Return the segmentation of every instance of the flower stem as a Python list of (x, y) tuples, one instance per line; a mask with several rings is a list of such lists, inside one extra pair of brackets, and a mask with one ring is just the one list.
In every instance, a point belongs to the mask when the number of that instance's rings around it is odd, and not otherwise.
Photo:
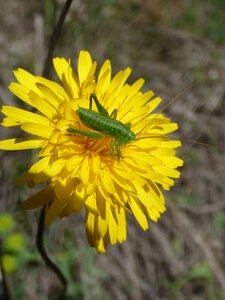
[(36, 239), (36, 245), (39, 253), (45, 262), (47, 266), (48, 267), (55, 273), (58, 278), (61, 282), (63, 286), (63, 294), (65, 294), (67, 287), (67, 281), (65, 277), (59, 268), (49, 257), (44, 245), (44, 241), (43, 234), (44, 236), (45, 218), (45, 206), (44, 206), (41, 211), (39, 218), (37, 234)]
[(47, 57), (46, 58), (44, 66), (43, 75), (42, 73), (43, 76), (48, 78), (49, 76), (52, 63), (53, 52), (54, 52), (56, 46), (58, 41), (61, 34), (62, 28), (66, 18), (68, 12), (70, 7), (73, 0), (67, 0), (61, 12), (57, 23), (52, 33), (49, 44)]
[[(44, 236), (45, 214), (45, 206), (44, 206), (41, 211), (38, 224), (38, 227), (36, 239), (36, 243), (37, 249), (39, 253), (45, 262), (46, 264), (56, 275), (61, 282), (63, 286), (63, 294), (65, 294), (67, 287), (67, 281), (63, 274), (59, 268), (49, 257), (44, 245), (44, 241), (43, 234)], [(58, 41), (61, 34), (62, 28), (64, 23), (70, 7), (73, 0), (67, 0), (64, 5), (61, 12), (57, 23), (53, 31), (49, 42), (48, 53), (45, 62), (43, 72), (43, 76), (48, 78), (50, 74), (50, 72), (52, 61), (53, 54)]]

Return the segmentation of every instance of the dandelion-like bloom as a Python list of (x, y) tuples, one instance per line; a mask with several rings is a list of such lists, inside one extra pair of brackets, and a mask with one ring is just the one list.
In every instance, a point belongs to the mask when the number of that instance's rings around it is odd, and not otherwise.
[[(170, 139), (167, 134), (177, 129), (178, 125), (172, 122), (161, 113), (152, 113), (162, 100), (158, 97), (154, 97), (153, 91), (141, 92), (140, 90), (145, 80), (141, 78), (131, 85), (126, 82), (131, 72), (130, 68), (120, 71), (113, 78), (110, 61), (106, 59), (97, 76), (96, 71), (97, 63), (92, 61), (90, 54), (86, 51), (81, 51), (78, 60), (78, 70), (77, 75), (73, 72), (70, 61), (63, 58), (57, 58), (53, 59), (54, 67), (62, 85), (39, 76), (34, 76), (22, 69), (18, 69), (14, 73), (18, 83), (11, 83), (9, 88), (16, 96), (37, 110), (36, 113), (10, 106), (2, 106), (1, 111), (5, 116), (0, 125), (7, 127), (18, 127), (30, 135), (24, 138), (16, 138), (0, 141), (0, 149), (8, 150), (41, 149), (36, 156), (36, 162), (18, 178), (18, 183), (26, 183), (31, 187), (46, 182), (46, 187), (23, 203), (24, 208), (31, 209), (46, 205), (45, 222), (50, 224), (56, 217), (66, 217), (85, 208), (86, 220), (86, 231), (89, 244), (97, 249), (99, 253), (105, 252), (108, 243), (115, 244), (126, 240), (126, 214), (131, 213), (144, 230), (148, 230), (148, 218), (156, 222), (165, 209), (165, 203), (161, 188), (168, 191), (174, 183), (173, 178), (178, 178), (181, 174), (175, 169), (183, 164), (182, 160), (176, 157), (176, 148), (181, 145), (180, 141)], [(79, 107), (89, 109), (90, 96), (94, 94), (110, 115), (117, 108), (117, 115), (116, 119), (130, 128), (135, 138), (129, 142), (119, 145), (120, 156), (114, 155), (110, 150), (114, 134), (107, 134), (101, 138), (95, 138), (81, 134), (73, 134), (68, 130), (73, 128), (87, 132), (95, 132), (83, 123), (76, 112)], [(93, 104), (92, 110), (98, 112), (97, 107)]]

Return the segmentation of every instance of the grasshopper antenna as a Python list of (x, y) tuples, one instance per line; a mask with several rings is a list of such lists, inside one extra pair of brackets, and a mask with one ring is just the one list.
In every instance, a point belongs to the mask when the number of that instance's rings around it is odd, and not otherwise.
[[(137, 134), (138, 135), (142, 132), (163, 112), (172, 104), (182, 95), (187, 91), (198, 84), (199, 84), (199, 81), (195, 82), (187, 86), (178, 94), (171, 100), (170, 100), (168, 104), (164, 106), (160, 112), (156, 114), (154, 118), (140, 130)], [(150, 112), (149, 116), (151, 114)]]
[(219, 149), (216, 145), (212, 145), (201, 142), (195, 141), (190, 140), (185, 138), (183, 139), (184, 138), (179, 138), (179, 140), (183, 141), (181, 142), (186, 142), (188, 143), (200, 145), (211, 149), (212, 148), (213, 148), (218, 151)]

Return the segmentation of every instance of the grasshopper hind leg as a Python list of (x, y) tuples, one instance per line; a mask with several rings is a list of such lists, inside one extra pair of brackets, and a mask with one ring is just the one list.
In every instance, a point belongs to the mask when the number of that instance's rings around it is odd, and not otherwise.
[(77, 134), (82, 135), (93, 138), (104, 138), (105, 136), (105, 134), (98, 132), (90, 132), (76, 129), (72, 128), (69, 128), (67, 131), (68, 133), (73, 134)]

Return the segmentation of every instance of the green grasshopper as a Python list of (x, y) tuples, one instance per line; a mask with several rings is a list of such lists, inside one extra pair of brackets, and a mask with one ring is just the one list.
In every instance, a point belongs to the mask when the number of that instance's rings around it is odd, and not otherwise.
[[(103, 138), (106, 136), (111, 136), (112, 140), (110, 146), (110, 155), (114, 156), (121, 157), (121, 153), (120, 149), (122, 145), (123, 146), (136, 139), (135, 135), (130, 128), (130, 124), (124, 124), (116, 119), (117, 115), (117, 109), (114, 109), (110, 116), (107, 111), (100, 103), (97, 98), (96, 94), (90, 94), (90, 104), (89, 109), (79, 107), (76, 112), (79, 117), (80, 121), (86, 126), (91, 129), (97, 132), (92, 132), (71, 128), (67, 130), (70, 134), (78, 134), (86, 136), (93, 138)], [(94, 99), (98, 112), (92, 111), (92, 102)]]

